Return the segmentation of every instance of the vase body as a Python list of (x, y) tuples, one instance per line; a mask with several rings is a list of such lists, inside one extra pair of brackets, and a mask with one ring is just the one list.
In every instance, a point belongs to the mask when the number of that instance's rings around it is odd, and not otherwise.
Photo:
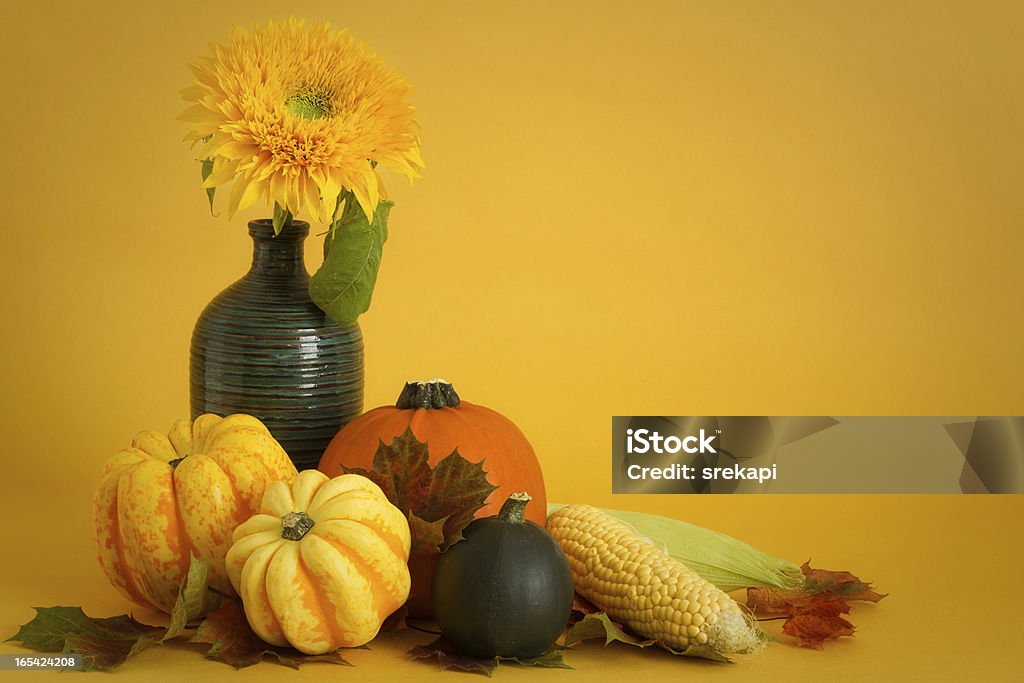
[(191, 417), (209, 412), (223, 416), (243, 412), (261, 419), (300, 470), (315, 467), (325, 447), (341, 427), (363, 411), (364, 357), (362, 334), (358, 324), (342, 327), (331, 320), (312, 302), (308, 294), (309, 276), (304, 264), (303, 244), (310, 228), (306, 222), (294, 221), (275, 237), (270, 219), (249, 222), (249, 231), (254, 243), (252, 269), (210, 302), (198, 319), (192, 336), (190, 366)]

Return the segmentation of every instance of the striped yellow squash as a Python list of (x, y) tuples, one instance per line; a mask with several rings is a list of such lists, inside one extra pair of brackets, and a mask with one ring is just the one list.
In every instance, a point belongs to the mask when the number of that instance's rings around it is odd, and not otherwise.
[(223, 563), (236, 526), (258, 510), (266, 486), (276, 480), (292, 481), (297, 471), (281, 446), (257, 418), (240, 414), (225, 418), (205, 413), (192, 422), (185, 420), (176, 421), (168, 434), (146, 430), (136, 435), (130, 448), (123, 449), (106, 461), (93, 502), (93, 519), (100, 564), (113, 585), (126, 597), (140, 605), (170, 612), (177, 597), (178, 587), (190, 561), (190, 552), (211, 563), (212, 584), (226, 591), (230, 588)]
[(235, 529), (234, 540), (225, 564), (232, 584), (241, 597), (250, 626), (265, 641), (276, 646), (290, 645), (307, 654), (322, 654), (338, 648), (364, 645), (377, 634), (384, 620), (407, 600), (410, 588), (408, 565), (411, 541), (407, 517), (390, 503), (377, 485), (361, 475), (346, 474), (331, 479), (315, 469), (301, 472), (290, 486), (283, 482), (273, 483), (267, 490), (259, 513)]

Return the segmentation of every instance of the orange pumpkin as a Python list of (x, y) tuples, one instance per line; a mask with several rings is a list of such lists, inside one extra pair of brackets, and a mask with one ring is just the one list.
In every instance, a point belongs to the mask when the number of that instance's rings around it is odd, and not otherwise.
[[(450, 384), (441, 380), (407, 383), (395, 405), (375, 408), (352, 421), (339, 432), (327, 447), (317, 469), (332, 477), (342, 474), (345, 467), (371, 468), (380, 441), (387, 443), (411, 428), (416, 438), (429, 444), (429, 462), (432, 466), (457, 448), (461, 456), (474, 463), (483, 461), (489, 482), (498, 487), (476, 514), (477, 518), (495, 516), (511, 493), (527, 491), (535, 503), (527, 512), (526, 518), (542, 526), (546, 520), (546, 494), (542, 472), (533, 447), (515, 424), (492, 409), (460, 400)], [(430, 584), (436, 557), (418, 555), (411, 558), (412, 587), (408, 607), (413, 617), (430, 615)]]

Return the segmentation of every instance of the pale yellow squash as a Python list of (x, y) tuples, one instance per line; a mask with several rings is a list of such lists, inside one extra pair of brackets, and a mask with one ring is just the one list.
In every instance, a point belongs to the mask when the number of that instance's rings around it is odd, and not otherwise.
[(317, 470), (301, 471), (290, 486), (280, 481), (267, 488), (260, 512), (234, 530), (234, 543), (227, 554), (226, 567), (231, 583), (241, 597), (249, 623), (260, 638), (276, 646), (290, 645), (307, 654), (322, 654), (338, 648), (361, 646), (375, 637), (385, 619), (408, 600), (410, 577), (407, 564), (412, 541), (406, 516), (389, 502), (379, 487), (363, 476), (348, 473), (331, 479)]
[(140, 605), (170, 612), (175, 602), (179, 584), (189, 565), (190, 553), (211, 563), (212, 584), (223, 590), (231, 589), (223, 565), (236, 526), (258, 511), (266, 487), (273, 481), (292, 481), (297, 471), (285, 452), (263, 424), (252, 416), (239, 414), (224, 418), (206, 413), (194, 421), (178, 420), (167, 435), (154, 431), (139, 432), (130, 446), (111, 457), (104, 466), (93, 502), (93, 519), (100, 564), (113, 585), (126, 597)]

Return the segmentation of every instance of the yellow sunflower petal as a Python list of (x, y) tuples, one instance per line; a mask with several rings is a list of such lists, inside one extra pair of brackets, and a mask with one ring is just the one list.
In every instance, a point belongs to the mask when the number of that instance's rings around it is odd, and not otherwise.
[(259, 182), (253, 181), (246, 175), (237, 175), (233, 181), (228, 205), (228, 218), (233, 217), (239, 210), (243, 210), (252, 204), (258, 197), (262, 189)]
[(368, 160), (414, 179), (423, 167), (414, 108), (408, 103), (412, 88), (367, 48), (344, 31), (332, 30), (327, 24), (307, 25), (293, 17), (287, 21), (231, 30), (228, 45), (212, 44), (211, 53), (190, 66), (194, 82), (181, 93), (190, 105), (179, 117), (190, 124), (186, 141), (194, 143), (212, 135), (200, 158), (213, 158), (214, 171), (204, 184), (217, 187), (234, 177), (228, 212), (230, 216), (259, 199), (286, 206), (297, 216), (301, 211), (323, 221), (330, 216), (341, 190), (351, 190), (369, 219), (385, 191), (379, 175), (369, 167)]
[(366, 184), (365, 176), (360, 176), (355, 179), (350, 188), (367, 218), (368, 222), (372, 223), (374, 213), (376, 209), (376, 203), (372, 203)]

